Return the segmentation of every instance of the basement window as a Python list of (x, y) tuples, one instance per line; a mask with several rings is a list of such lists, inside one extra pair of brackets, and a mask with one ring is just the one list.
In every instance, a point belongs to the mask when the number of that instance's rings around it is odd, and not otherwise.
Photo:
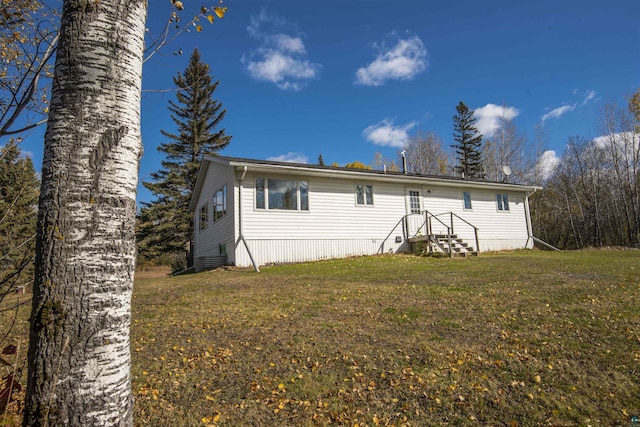
[(498, 211), (510, 211), (508, 196), (508, 194), (496, 194), (496, 198), (497, 208)]

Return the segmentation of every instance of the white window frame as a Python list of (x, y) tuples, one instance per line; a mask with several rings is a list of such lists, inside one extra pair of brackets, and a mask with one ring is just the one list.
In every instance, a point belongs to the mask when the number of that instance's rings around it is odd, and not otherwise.
[[(408, 202), (409, 206), (408, 206), (410, 214), (420, 214), (422, 211), (422, 198), (421, 191), (417, 189), (408, 189)], [(417, 210), (415, 204), (417, 201)]]
[[(227, 185), (225, 184), (214, 194), (213, 199), (213, 221), (215, 222), (219, 220), (224, 217), (227, 213)], [(217, 200), (219, 199), (218, 195), (221, 194), (220, 199), (222, 200)], [(221, 207), (221, 209), (217, 208)], [(220, 214), (217, 213), (220, 212)]]
[[(472, 201), (471, 192), (469, 191), (463, 191), (462, 195), (463, 209), (463, 210), (467, 211), (471, 211), (473, 208), (472, 209), (473, 204)], [(467, 207), (467, 196), (468, 194), (468, 198), (469, 206)]]
[(507, 193), (500, 193), (496, 194), (496, 207), (497, 211), (502, 212), (510, 212), (509, 197)]
[[(374, 190), (373, 185), (367, 184), (356, 184), (354, 188), (354, 194), (355, 202), (356, 206), (363, 207), (372, 207), (375, 205)], [(358, 199), (359, 194), (362, 194), (362, 203), (360, 203)], [(366, 195), (370, 194), (370, 200)], [(367, 189), (370, 189), (369, 193), (367, 193)]]
[[(261, 211), (292, 212), (309, 212), (309, 183), (305, 180), (257, 177), (255, 180), (254, 193), (254, 209)], [(269, 181), (283, 181), (294, 182), (296, 187), (296, 209), (269, 208)], [(263, 190), (262, 200), (263, 206), (258, 206), (258, 196), (259, 192), (258, 181), (262, 181), (262, 192)]]
[(208, 225), (208, 216), (209, 211), (208, 207), (208, 203), (203, 204), (200, 209), (199, 220), (199, 231), (203, 231), (207, 229)]

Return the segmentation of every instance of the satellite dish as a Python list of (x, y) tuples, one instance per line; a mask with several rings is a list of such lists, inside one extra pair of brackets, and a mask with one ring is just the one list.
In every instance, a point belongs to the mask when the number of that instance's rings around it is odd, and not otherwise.
[(504, 173), (507, 177), (511, 175), (512, 174), (512, 170), (509, 165), (505, 165), (504, 167), (503, 165), (503, 171)]

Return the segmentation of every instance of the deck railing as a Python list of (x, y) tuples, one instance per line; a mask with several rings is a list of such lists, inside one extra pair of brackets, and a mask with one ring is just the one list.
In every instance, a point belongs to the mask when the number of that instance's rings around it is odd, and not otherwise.
[[(479, 245), (478, 228), (463, 218), (453, 212), (449, 212), (438, 214), (434, 214), (425, 209), (419, 213), (413, 213), (404, 215), (392, 229), (385, 238), (380, 246), (379, 253), (385, 253), (385, 244), (399, 226), (402, 226), (403, 238), (405, 240), (422, 235), (423, 231), (425, 236), (430, 236), (434, 234), (433, 229), (434, 222), (442, 226), (446, 229), (446, 235), (448, 239), (449, 248), (452, 248), (452, 237), (455, 233), (454, 227), (455, 217), (463, 223), (463, 224), (472, 228), (474, 232), (476, 252), (479, 252)], [(448, 224), (439, 217), (447, 215), (449, 220)], [(450, 249), (451, 256), (453, 256), (453, 251)]]
[(453, 212), (440, 213), (442, 214), (432, 215), (436, 218), (440, 216), (448, 215), (449, 217), (450, 230), (449, 234), (455, 234), (454, 223), (454, 218), (456, 218), (462, 222), (465, 225), (472, 228), (474, 233), (476, 251), (479, 253), (480, 251), (479, 245), (478, 228), (463, 218)]

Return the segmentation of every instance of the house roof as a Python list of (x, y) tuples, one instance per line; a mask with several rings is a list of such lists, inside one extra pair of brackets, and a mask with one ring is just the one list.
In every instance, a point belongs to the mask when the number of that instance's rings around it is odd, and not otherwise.
[(359, 169), (342, 167), (326, 166), (266, 160), (249, 159), (214, 155), (205, 155), (202, 161), (189, 208), (191, 212), (195, 211), (197, 203), (207, 171), (211, 164), (220, 164), (233, 167), (239, 170), (250, 170), (254, 172), (289, 174), (350, 179), (366, 179), (370, 181), (393, 182), (400, 182), (416, 185), (434, 184), (462, 188), (474, 188), (508, 190), (522, 192), (533, 192), (543, 187), (497, 182), (492, 182), (455, 177), (434, 175), (428, 175), (369, 169)]

